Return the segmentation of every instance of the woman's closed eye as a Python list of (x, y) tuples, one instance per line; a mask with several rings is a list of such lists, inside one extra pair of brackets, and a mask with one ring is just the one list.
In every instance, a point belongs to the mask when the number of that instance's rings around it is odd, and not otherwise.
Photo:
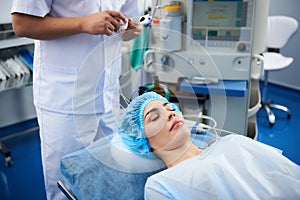
[(158, 106), (160, 105), (154, 107), (147, 112), (144, 117), (145, 121), (146, 119), (150, 122), (153, 122), (159, 119), (160, 119), (160, 115), (164, 115), (167, 113), (165, 113), (166, 111), (170, 112), (171, 111), (175, 111), (175, 110), (172, 106), (172, 105), (168, 103), (164, 103), (162, 106)]
[(159, 113), (151, 113), (149, 116), (149, 120), (151, 121), (155, 121), (159, 119)]

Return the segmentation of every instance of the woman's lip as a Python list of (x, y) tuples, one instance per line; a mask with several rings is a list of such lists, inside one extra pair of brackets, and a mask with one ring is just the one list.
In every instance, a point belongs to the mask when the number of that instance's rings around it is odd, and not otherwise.
[(173, 123), (169, 131), (173, 131), (171, 130), (175, 129), (183, 124), (183, 121), (177, 121)]

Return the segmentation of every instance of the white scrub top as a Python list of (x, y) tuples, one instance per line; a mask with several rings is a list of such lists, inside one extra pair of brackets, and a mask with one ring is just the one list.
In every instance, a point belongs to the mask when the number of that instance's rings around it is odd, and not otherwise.
[[(52, 111), (64, 113), (73, 113), (82, 114), (101, 113), (111, 111), (111, 106), (112, 90), (116, 90), (121, 69), (120, 56), (120, 49), (121, 40), (119, 36), (112, 36), (80, 34), (76, 35), (54, 40), (43, 41), (39, 40), (35, 40), (34, 63), (34, 83), (33, 87), (34, 91), (34, 102), (36, 106)], [(11, 12), (17, 12), (42, 17), (49, 14), (54, 17), (69, 17), (86, 16), (100, 11), (109, 10), (121, 11), (127, 17), (137, 16), (138, 13), (136, 0), (40, 0), (14, 0)], [(98, 47), (99, 57), (96, 61), (89, 58), (90, 52), (103, 41), (108, 41)], [(92, 109), (84, 109), (87, 107)], [(114, 61), (112, 66), (111, 61)], [(120, 35), (116, 33), (113, 35)]]
[(300, 199), (300, 167), (283, 156), (277, 149), (252, 140), (243, 136), (230, 135), (220, 139), (214, 146), (212, 145), (198, 156), (184, 161), (173, 167), (163, 171), (148, 178), (145, 187), (145, 199), (187, 199), (191, 200), (198, 199), (255, 199), (259, 200), (264, 199)]

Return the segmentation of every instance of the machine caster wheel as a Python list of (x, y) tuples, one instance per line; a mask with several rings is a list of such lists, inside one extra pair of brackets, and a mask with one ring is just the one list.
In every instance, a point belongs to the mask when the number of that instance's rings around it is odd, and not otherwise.
[(274, 125), (274, 123), (269, 123), (269, 127), (272, 128)]
[(292, 115), (289, 113), (287, 118), (290, 119)]
[(7, 167), (11, 167), (12, 165), (11, 157), (6, 157), (5, 160), (5, 164)]

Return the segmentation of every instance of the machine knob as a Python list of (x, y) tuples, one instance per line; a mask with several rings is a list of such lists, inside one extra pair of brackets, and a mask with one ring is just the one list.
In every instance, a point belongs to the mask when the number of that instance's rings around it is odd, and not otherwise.
[(239, 43), (237, 47), (238, 51), (242, 51), (241, 52), (246, 50), (246, 45), (243, 43)]
[(164, 34), (161, 36), (163, 40), (167, 40), (169, 36), (168, 34)]

